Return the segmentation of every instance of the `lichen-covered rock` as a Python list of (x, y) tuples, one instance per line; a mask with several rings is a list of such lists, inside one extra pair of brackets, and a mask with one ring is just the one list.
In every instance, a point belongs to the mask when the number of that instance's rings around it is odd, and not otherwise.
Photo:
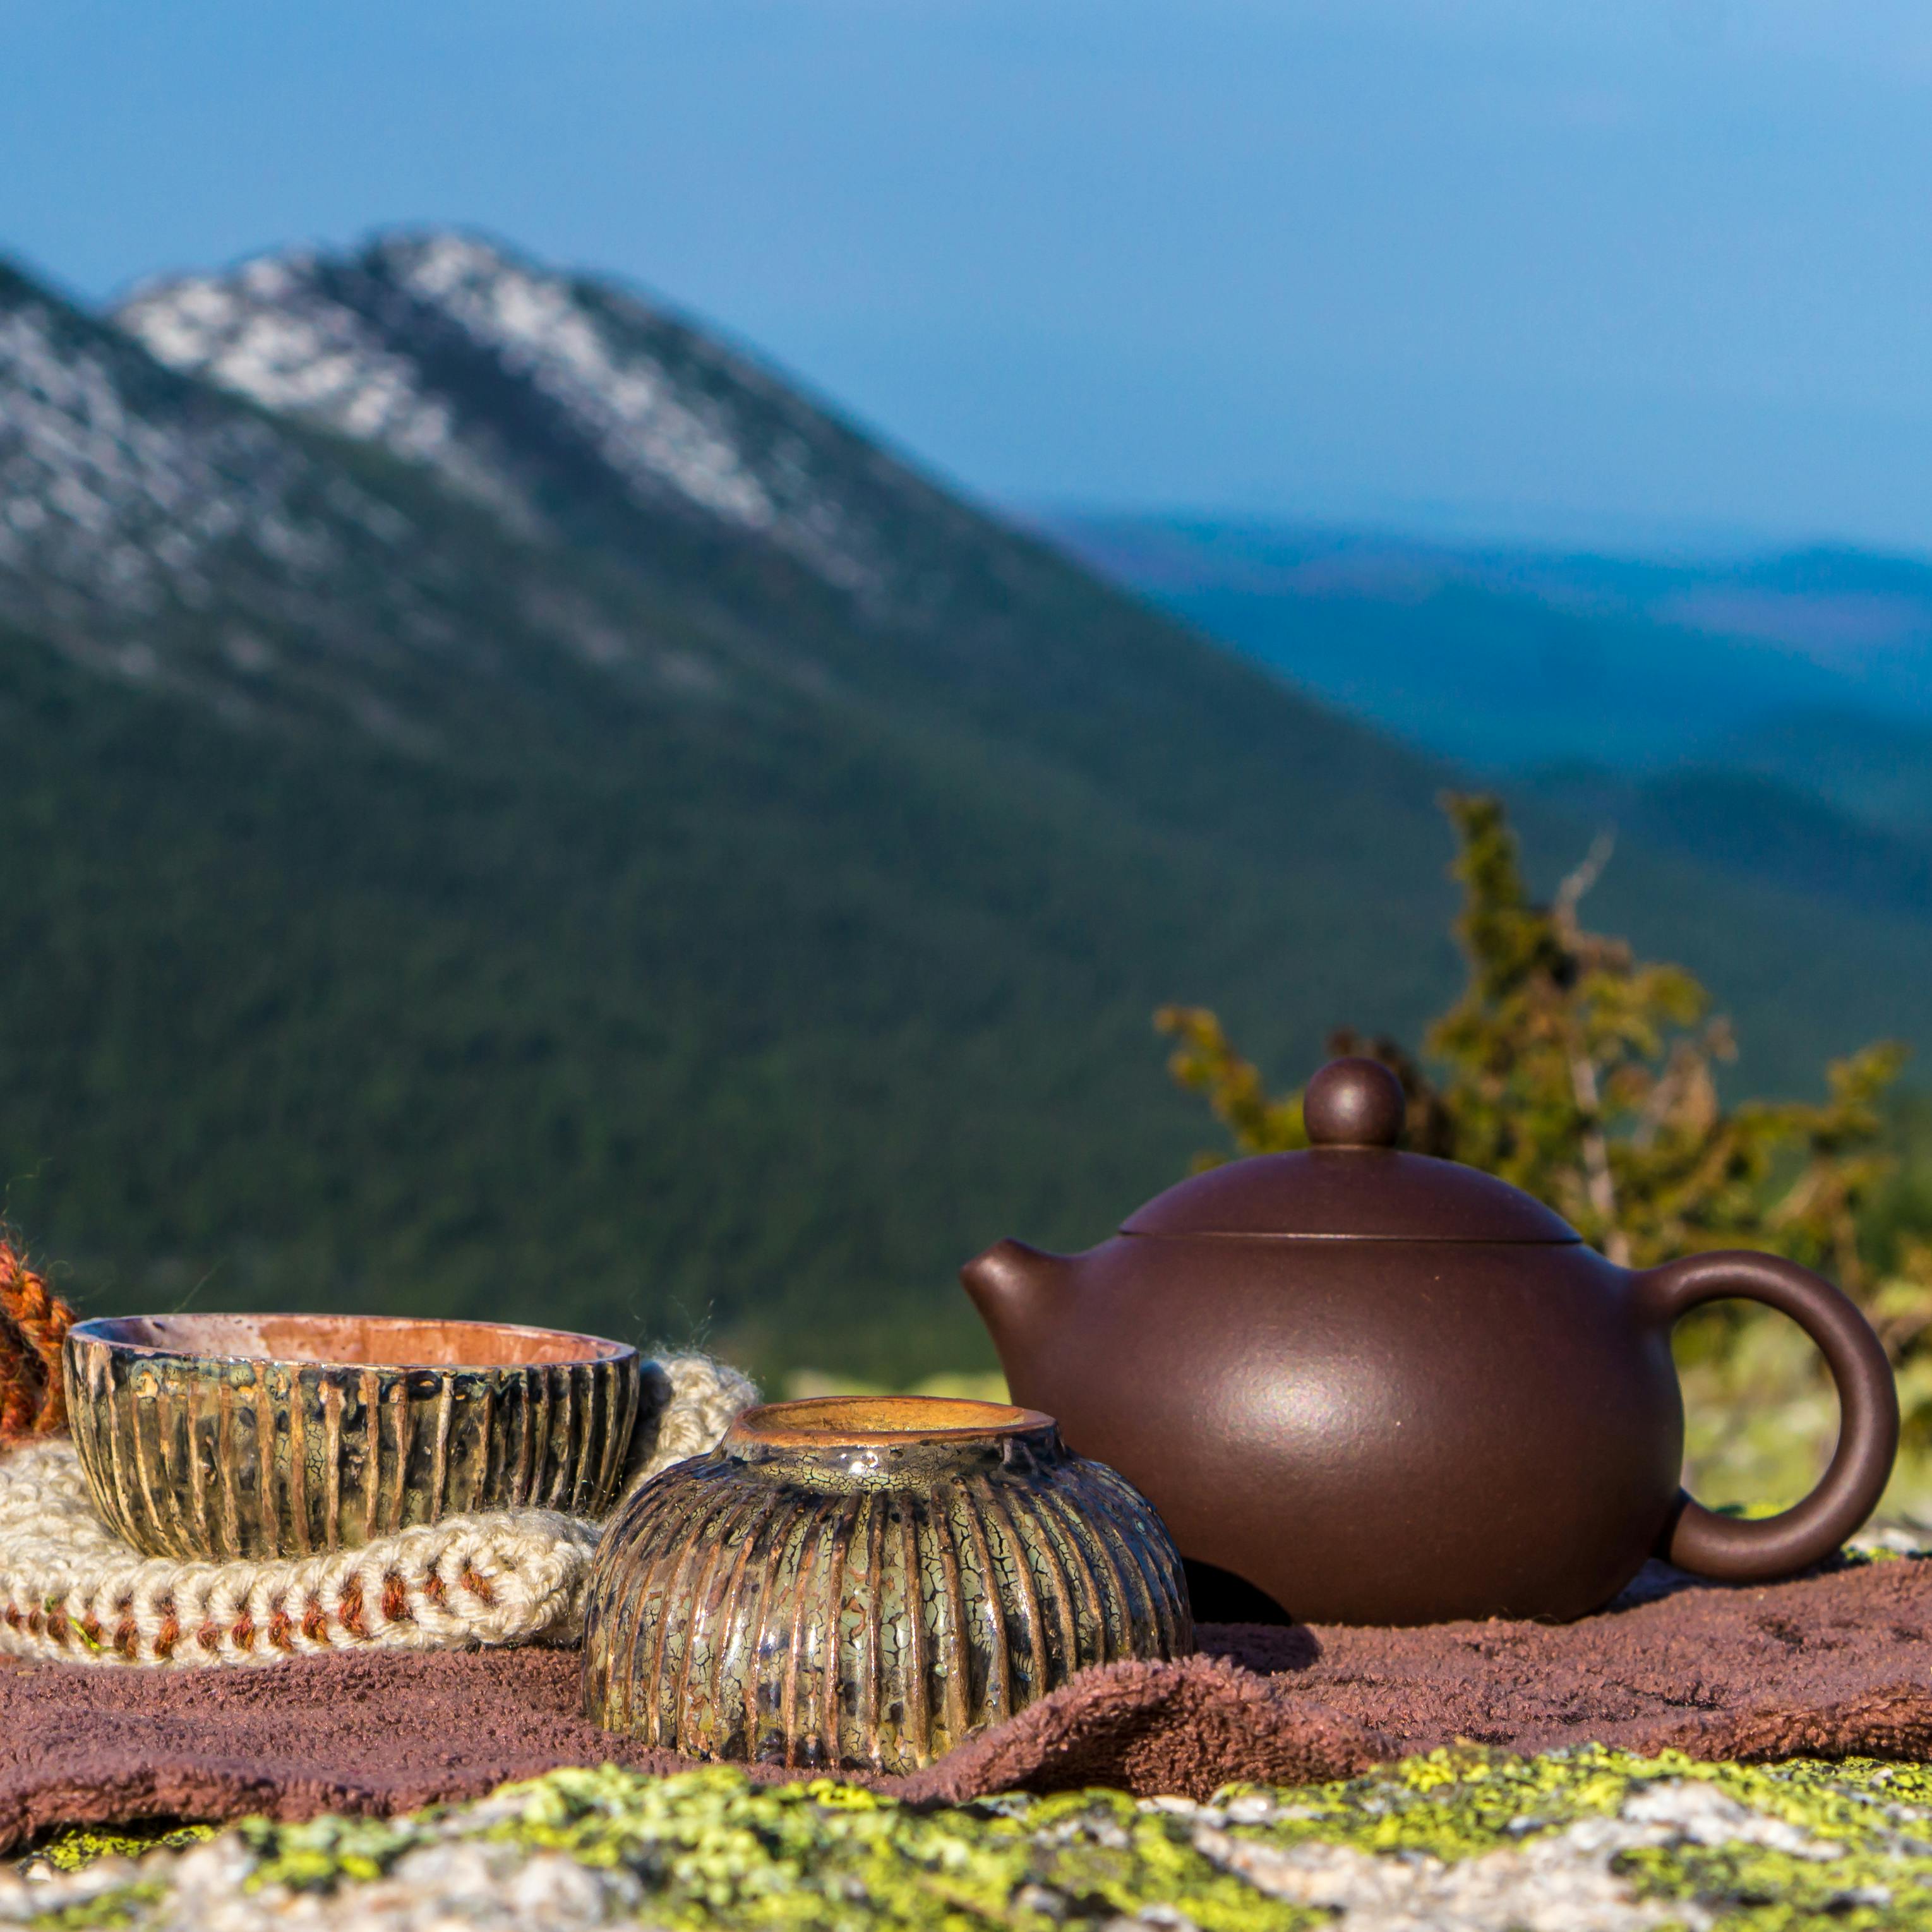
[(610, 1768), (558, 1771), (472, 1804), (388, 1821), (326, 1817), (298, 1826), (250, 1821), (196, 1844), (79, 1862), (78, 1840), (58, 1840), (0, 1880), (0, 1925), (131, 1928), (134, 1932), (264, 1932), (269, 1928), (380, 1932), (644, 1924), (672, 1932), (966, 1932), (994, 1925), (1020, 1932), (1294, 1932), (1319, 1925), (1354, 1931), (1648, 1932), (1648, 1928), (1932, 1928), (1932, 1768), (1864, 1762), (1742, 1767), (1582, 1748), (1530, 1760), (1473, 1749), (1431, 1754), (1348, 1782), (1294, 1790), (1231, 1788), (1205, 1804), (1094, 1791), (920, 1810), (836, 1782), (768, 1789), (724, 1768), (656, 1780)]

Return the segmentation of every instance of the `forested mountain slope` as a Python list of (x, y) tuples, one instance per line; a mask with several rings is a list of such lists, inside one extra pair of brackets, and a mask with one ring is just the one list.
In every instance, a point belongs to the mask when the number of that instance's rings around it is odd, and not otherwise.
[[(952, 1268), (998, 1234), (1084, 1243), (1173, 1174), (1208, 1136), (1192, 1102), (1168, 1090), (1148, 1016), (1163, 998), (1209, 1000), (1287, 1078), (1339, 1022), (1412, 1030), (1455, 984), (1437, 767), (1320, 710), (958, 499), (743, 355), (622, 290), (540, 269), (471, 237), (427, 234), (149, 288), (104, 321), (17, 274), (0, 281), (0, 1160), (12, 1219), (95, 1306), (291, 1303), (490, 1311), (680, 1340), (700, 1334), (750, 1357), (903, 1376), (977, 1348)], [(1874, 1030), (1932, 1034), (1910, 932), (1848, 918), (1832, 955), (1790, 940), (1803, 905), (1635, 851), (1619, 857), (1598, 910), (1706, 973), (1738, 1012), (1753, 1078), (1784, 1082)], [(1574, 855), (1577, 827), (1532, 826), (1546, 867)]]

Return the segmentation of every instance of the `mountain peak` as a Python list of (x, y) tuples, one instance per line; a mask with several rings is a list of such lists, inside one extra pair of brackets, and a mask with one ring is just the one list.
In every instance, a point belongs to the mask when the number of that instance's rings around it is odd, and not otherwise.
[(124, 336), (16, 272), (0, 274), (0, 574), (14, 619), (39, 622), (74, 652), (142, 677), (157, 661), (153, 638), (208, 602), (211, 572), (280, 598), (322, 581), (342, 563), (345, 539), (393, 547), (407, 531), (400, 517), (346, 478), (319, 467), (306, 446), (258, 416), (166, 370)]
[(169, 368), (212, 381), (260, 405), (428, 466), (523, 534), (592, 517), (608, 538), (614, 518), (670, 514), (728, 541), (776, 547), (838, 590), (890, 602), (889, 498), (923, 486), (860, 437), (734, 350), (625, 289), (548, 268), (484, 236), (452, 229), (385, 232), (344, 254), (305, 250), (258, 257), (222, 274), (173, 278), (138, 288), (117, 310), (116, 320)]
[[(227, 272), (159, 279), (140, 285), (116, 310), (116, 321), (170, 368), (210, 381), (272, 412), (292, 416), (351, 439), (376, 442), (404, 460), (426, 464), (527, 535), (536, 522), (522, 490), (459, 435), (453, 409), (422, 380), (410, 357), (387, 340), (379, 320), (363, 313), (338, 285), (368, 278), (310, 248), (253, 257)], [(382, 252), (404, 245), (399, 236), (381, 245)], [(373, 264), (381, 255), (372, 250), (362, 258)]]

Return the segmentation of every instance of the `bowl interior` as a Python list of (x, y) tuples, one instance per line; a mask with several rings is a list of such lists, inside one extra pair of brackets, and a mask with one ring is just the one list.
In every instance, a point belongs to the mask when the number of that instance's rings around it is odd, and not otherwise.
[(766, 1405), (746, 1411), (734, 1425), (733, 1432), (741, 1439), (802, 1446), (927, 1441), (1022, 1433), (1051, 1426), (1051, 1418), (1037, 1411), (971, 1399), (918, 1396), (830, 1396)]
[(608, 1360), (632, 1352), (624, 1344), (577, 1334), (501, 1324), (370, 1316), (208, 1315), (99, 1318), (77, 1324), (73, 1334), (123, 1347), (181, 1356), (380, 1367), (478, 1367), (557, 1364)]

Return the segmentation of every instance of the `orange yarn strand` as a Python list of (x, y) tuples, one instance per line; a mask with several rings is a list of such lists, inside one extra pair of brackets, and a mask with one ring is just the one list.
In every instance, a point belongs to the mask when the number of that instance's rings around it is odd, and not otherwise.
[(0, 1238), (0, 1443), (63, 1433), (68, 1425), (61, 1362), (62, 1342), (76, 1316), (67, 1304), (55, 1296), (10, 1244)]
[(38, 1366), (22, 1348), (10, 1323), (0, 1318), (0, 1444), (10, 1443), (30, 1435), (39, 1403)]

